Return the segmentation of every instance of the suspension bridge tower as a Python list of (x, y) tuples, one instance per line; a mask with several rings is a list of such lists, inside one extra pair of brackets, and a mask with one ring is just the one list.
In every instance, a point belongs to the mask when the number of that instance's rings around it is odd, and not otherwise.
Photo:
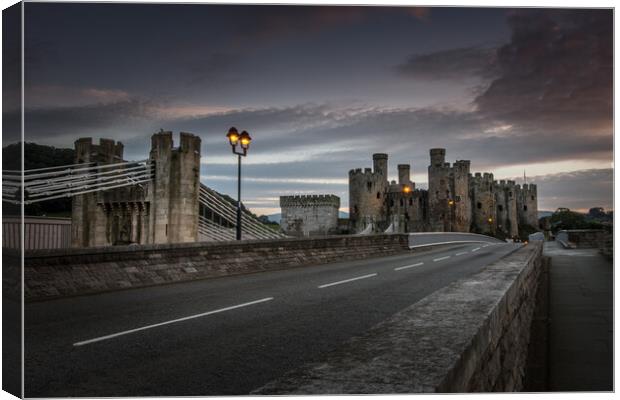
[[(172, 132), (161, 132), (153, 134), (150, 157), (145, 160), (130, 162), (123, 160), (123, 143), (101, 138), (98, 145), (93, 143), (91, 138), (83, 138), (75, 141), (76, 163), (85, 165), (85, 173), (92, 175), (90, 186), (99, 185), (101, 190), (74, 195), (72, 205), (72, 246), (77, 247), (86, 247), (131, 244), (148, 244), (194, 242), (198, 237), (199, 194), (200, 190), (200, 153), (201, 141), (199, 137), (189, 133), (181, 133), (179, 146), (174, 148)], [(129, 179), (133, 184), (127, 185)]]

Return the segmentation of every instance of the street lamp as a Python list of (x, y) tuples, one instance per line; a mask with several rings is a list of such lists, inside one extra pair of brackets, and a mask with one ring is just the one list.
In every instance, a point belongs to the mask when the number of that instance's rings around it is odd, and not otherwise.
[[(231, 127), (226, 135), (232, 148), (232, 152), (238, 156), (238, 194), (237, 213), (236, 236), (236, 240), (241, 240), (241, 201), (241, 156), (245, 157), (252, 139), (251, 138), (247, 131), (243, 131), (240, 135), (235, 127)], [(239, 145), (240, 150), (236, 149)]]

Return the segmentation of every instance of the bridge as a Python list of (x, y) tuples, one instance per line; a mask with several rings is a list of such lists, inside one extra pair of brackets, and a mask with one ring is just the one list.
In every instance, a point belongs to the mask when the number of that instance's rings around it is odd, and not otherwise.
[[(187, 133), (181, 133), (179, 147), (173, 147), (172, 132), (161, 132), (153, 135), (149, 159), (129, 161), (123, 159), (123, 145), (107, 139), (102, 139), (94, 145), (91, 138), (83, 138), (75, 141), (76, 159), (74, 164), (27, 170), (22, 173), (16, 170), (3, 170), (3, 202), (27, 205), (60, 198), (72, 198), (72, 220), (71, 243), (73, 247), (103, 246), (124, 244), (175, 243), (203, 241), (226, 241), (235, 239), (236, 215), (236, 206), (217, 192), (200, 182), (200, 137)], [(243, 239), (276, 239), (286, 237), (257, 220), (251, 213), (244, 209), (242, 216)]]

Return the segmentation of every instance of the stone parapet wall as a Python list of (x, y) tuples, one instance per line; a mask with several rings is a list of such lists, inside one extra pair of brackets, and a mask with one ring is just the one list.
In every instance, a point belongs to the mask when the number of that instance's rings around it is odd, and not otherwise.
[[(25, 301), (40, 300), (178, 282), (298, 267), (310, 265), (388, 255), (409, 250), (407, 235), (389, 234), (363, 236), (333, 236), (311, 239), (260, 240), (237, 242), (198, 243), (119, 246), (114, 247), (35, 251), (25, 254)], [(18, 260), (19, 254), (5, 249), (4, 261)]]
[(557, 233), (556, 238), (564, 247), (571, 248), (600, 248), (605, 241), (606, 237), (606, 233), (604, 230), (592, 229), (577, 229), (573, 230), (562, 230)]
[(280, 207), (304, 207), (327, 206), (332, 206), (338, 208), (340, 207), (340, 197), (333, 195), (296, 195), (292, 196), (280, 196)]
[(523, 389), (531, 327), (536, 303), (536, 297), (542, 270), (542, 243), (528, 245), (490, 265), (480, 272), (456, 282), (430, 295), (371, 329), (363, 335), (352, 339), (316, 363), (310, 363), (255, 391), (255, 394), (381, 394), (439, 392), (465, 392), (518, 391)]

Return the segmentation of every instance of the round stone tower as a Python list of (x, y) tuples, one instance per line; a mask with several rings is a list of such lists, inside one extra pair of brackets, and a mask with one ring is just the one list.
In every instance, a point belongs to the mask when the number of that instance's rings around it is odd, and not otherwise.
[(385, 197), (387, 192), (388, 184), (387, 176), (388, 172), (387, 162), (388, 158), (387, 154), (379, 153), (373, 155), (373, 161), (374, 171), (369, 168), (362, 169), (360, 168), (349, 171), (349, 207), (351, 228), (353, 232), (359, 232), (365, 229), (369, 224), (373, 224), (373, 231), (379, 232), (387, 228), (386, 224)]

